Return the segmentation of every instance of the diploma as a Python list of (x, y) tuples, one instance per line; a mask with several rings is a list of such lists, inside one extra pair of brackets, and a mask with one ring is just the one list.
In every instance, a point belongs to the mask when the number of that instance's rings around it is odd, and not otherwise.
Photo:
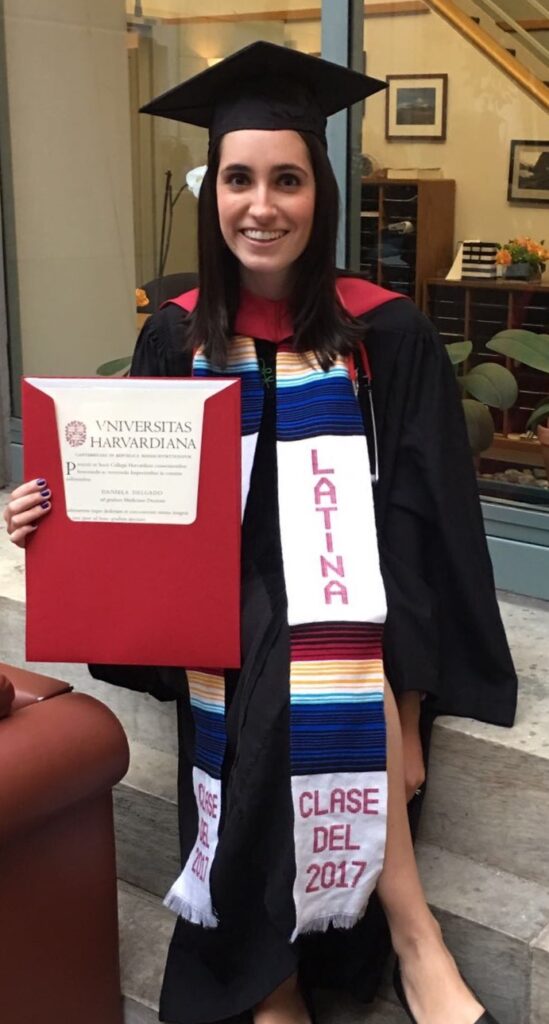
[(240, 381), (227, 379), (84, 379), (28, 377), (23, 384), (25, 478), (45, 477), (52, 492), (52, 507), (27, 546), (27, 658), (31, 660), (184, 666), (231, 667), (239, 664), (240, 480)]

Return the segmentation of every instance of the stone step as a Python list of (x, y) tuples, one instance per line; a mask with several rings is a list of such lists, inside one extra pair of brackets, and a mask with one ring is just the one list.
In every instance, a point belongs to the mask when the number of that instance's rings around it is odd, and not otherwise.
[[(429, 904), (442, 927), (446, 942), (467, 981), (500, 1024), (546, 1024), (549, 1020), (547, 994), (549, 979), (549, 890), (543, 886), (419, 841), (417, 845), (418, 866)], [(393, 1000), (392, 991), (384, 987), (382, 995)], [(541, 1007), (537, 1013), (533, 1009), (535, 1005)]]
[[(546, 668), (549, 652), (549, 603), (502, 594), (500, 604), (520, 679), (519, 705), (516, 725), (511, 731), (464, 719), (440, 718), (434, 727), (429, 785), (420, 836), (424, 841), (549, 886), (549, 859), (546, 855), (549, 806), (549, 680)], [(132, 768), (142, 762), (141, 782), (131, 787), (149, 795), (150, 799), (127, 792), (119, 797), (120, 806), (135, 803), (137, 815), (154, 821), (156, 800), (170, 772), (175, 776), (173, 757), (177, 748), (175, 706), (93, 680), (83, 665), (31, 664), (31, 668), (63, 678), (108, 704), (120, 719), (133, 745)], [(0, 655), (3, 661), (24, 665), (24, 607), (21, 601), (0, 596)]]
[(158, 1003), (163, 972), (169, 943), (174, 925), (174, 916), (162, 906), (159, 899), (124, 883), (119, 883), (119, 920), (121, 984), (124, 1002), (124, 1024), (158, 1024)]
[[(493, 870), (467, 865), (463, 859), (428, 848), (421, 853), (422, 870), (430, 875), (431, 899), (437, 901), (436, 913), (443, 926), (447, 941), (468, 981), (501, 1024), (547, 1024), (549, 999), (549, 927), (538, 933), (540, 921), (549, 908), (548, 893), (538, 902), (529, 882), (517, 886), (517, 880), (495, 876)], [(157, 897), (122, 882), (119, 886), (119, 900), (121, 965), (126, 1024), (155, 1024), (160, 986), (169, 942), (174, 923), (173, 915), (163, 907)], [(319, 1020), (332, 1024), (404, 1024), (406, 1019), (388, 983), (374, 1005), (366, 1007), (339, 993), (318, 995)], [(470, 883), (468, 899), (463, 900), (466, 872)], [(461, 899), (460, 916), (456, 905)], [(502, 889), (508, 894), (502, 900)], [(500, 887), (494, 892), (496, 881)]]
[[(546, 854), (549, 813), (549, 678), (545, 668), (549, 651), (549, 603), (503, 594), (500, 603), (520, 680), (517, 720), (513, 729), (504, 729), (465, 719), (440, 718), (434, 726), (428, 792), (419, 836), (424, 841), (549, 886), (549, 859)], [(166, 822), (166, 832), (174, 839), (175, 833), (169, 810), (157, 803), (170, 775), (175, 786), (176, 723), (174, 705), (91, 679), (84, 665), (34, 665), (30, 668), (63, 678), (107, 703), (119, 717), (133, 745), (132, 770), (141, 763), (140, 782), (129, 786), (132, 793), (122, 789), (117, 802), (127, 818), (133, 805), (137, 816), (154, 822), (157, 811)], [(23, 601), (0, 597), (0, 657), (16, 665), (25, 665), (24, 642), (25, 615)]]
[[(159, 995), (169, 940), (174, 926), (174, 916), (162, 906), (158, 899), (138, 889), (120, 882), (119, 890), (120, 954), (125, 1024), (157, 1024)], [(390, 1002), (379, 999), (373, 1004), (365, 1006), (339, 993), (322, 994), (318, 998), (318, 1018), (324, 1024), (404, 1024), (409, 1020), (401, 1008)]]
[[(530, 1024), (527, 1007), (536, 1000), (546, 1007), (545, 995), (549, 989), (549, 888), (420, 840), (417, 846), (418, 864), (429, 902), (465, 975), (496, 1016), (500, 1024)], [(132, 763), (126, 780), (118, 786), (115, 795), (118, 871), (121, 878), (157, 896), (164, 896), (180, 870), (177, 830), (175, 779), (175, 760), (174, 756), (139, 748), (134, 745)], [(151, 779), (163, 780), (162, 793), (151, 793)], [(394, 998), (388, 986), (382, 993), (386, 1000)]]
[(177, 759), (175, 755), (155, 750), (132, 741), (130, 767), (124, 780), (114, 789), (114, 803), (118, 872), (120, 879), (159, 896), (164, 896), (180, 870), (177, 812)]
[(506, 595), (500, 606), (519, 676), (519, 698), (516, 725), (509, 730), (466, 719), (439, 718), (433, 733), (431, 771), (419, 837), (426, 841), (540, 883), (549, 888), (549, 858), (546, 853), (549, 831), (549, 635), (549, 603)]

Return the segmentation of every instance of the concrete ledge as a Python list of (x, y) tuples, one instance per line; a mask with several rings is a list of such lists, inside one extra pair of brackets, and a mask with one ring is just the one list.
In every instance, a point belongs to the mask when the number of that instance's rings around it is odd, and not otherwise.
[(119, 914), (121, 981), (124, 998), (125, 1018), (126, 1024), (157, 1024), (159, 995), (168, 948), (175, 922), (175, 916), (163, 907), (160, 901), (122, 882), (119, 886)]
[[(429, 780), (419, 835), (423, 840), (549, 886), (549, 859), (547, 855), (547, 840), (549, 825), (549, 743), (541, 754), (524, 745), (519, 731), (513, 736), (476, 735), (468, 721), (440, 719), (433, 732)], [(530, 680), (523, 680), (523, 704), (537, 692)], [(539, 717), (544, 715), (546, 698), (539, 698)], [(522, 727), (528, 729), (523, 720)]]
[[(446, 940), (468, 982), (500, 1024), (529, 1024), (530, 987), (532, 982), (532, 944), (539, 941), (549, 922), (549, 890), (537, 884), (425, 844), (418, 844), (418, 861), (428, 900), (443, 928)], [(544, 950), (539, 949), (539, 968), (549, 970), (549, 957)]]
[(530, 1024), (546, 1024), (549, 1019), (549, 926), (544, 931), (532, 945), (533, 960), (531, 994), (531, 1011)]
[(152, 894), (163, 897), (180, 873), (180, 862), (176, 805), (164, 799), (152, 796), (127, 786), (123, 783), (114, 790), (114, 802), (117, 870), (119, 878)]

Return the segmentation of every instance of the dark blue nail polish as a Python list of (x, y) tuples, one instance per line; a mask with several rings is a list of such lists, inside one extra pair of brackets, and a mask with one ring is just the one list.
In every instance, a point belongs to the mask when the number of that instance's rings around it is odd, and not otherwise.
[(50, 502), (46, 501), (45, 501), (41, 503), (41, 507), (44, 509), (46, 509), (50, 508)]
[(38, 479), (36, 482), (39, 487), (43, 487), (45, 486), (47, 481), (44, 479)]
[(49, 498), (51, 493), (49, 489), (45, 489), (40, 492), (42, 497), (46, 498)]

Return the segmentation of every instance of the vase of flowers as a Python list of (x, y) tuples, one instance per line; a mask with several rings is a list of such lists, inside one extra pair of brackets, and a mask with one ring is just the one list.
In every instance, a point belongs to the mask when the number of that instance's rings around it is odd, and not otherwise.
[(529, 237), (525, 236), (512, 239), (500, 246), (496, 258), (496, 262), (505, 268), (505, 278), (527, 281), (535, 281), (540, 279), (549, 256), (549, 250), (545, 248), (544, 241), (536, 242)]

